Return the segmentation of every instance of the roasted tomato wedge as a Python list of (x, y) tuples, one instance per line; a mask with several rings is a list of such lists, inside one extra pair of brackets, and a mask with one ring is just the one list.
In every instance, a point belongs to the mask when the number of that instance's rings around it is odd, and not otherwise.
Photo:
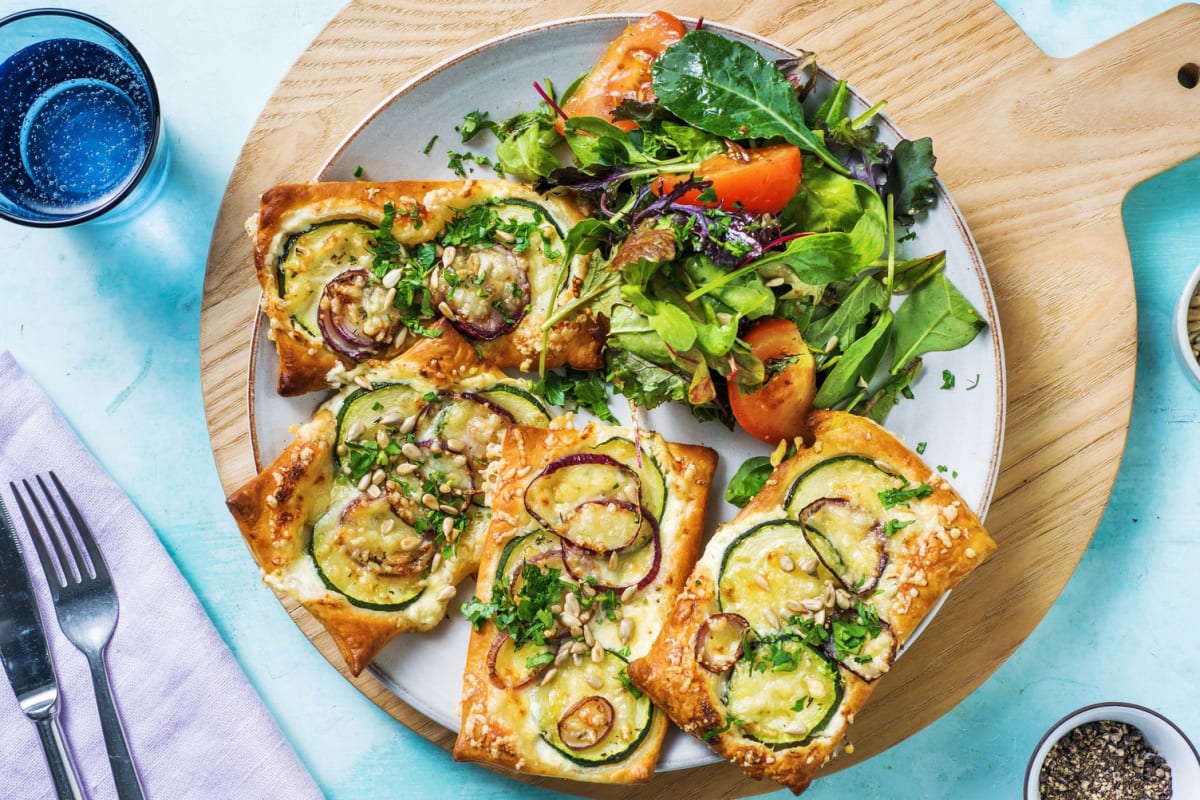
[[(609, 119), (612, 111), (625, 99), (645, 101), (652, 97), (650, 66), (654, 59), (685, 34), (686, 29), (678, 19), (665, 12), (657, 11), (629, 25), (611, 44), (597, 64), (563, 105), (563, 111), (569, 116), (593, 116)], [(627, 131), (637, 127), (635, 123), (626, 120), (614, 122), (617, 126)], [(561, 119), (558, 123), (559, 133), (564, 129)]]
[(736, 420), (748, 434), (770, 444), (808, 434), (806, 420), (811, 409), (816, 391), (814, 358), (794, 323), (778, 318), (767, 318), (755, 324), (743, 337), (754, 355), (765, 363), (767, 378), (757, 390), (745, 393), (732, 379), (728, 384), (730, 405)]
[[(739, 208), (757, 213), (779, 213), (795, 195), (799, 187), (802, 174), (802, 162), (799, 148), (789, 143), (758, 148), (733, 150), (708, 158), (700, 163), (694, 174), (695, 179), (709, 182), (716, 199), (702, 204), (731, 211)], [(691, 175), (665, 175), (653, 185), (658, 194), (665, 194)], [(692, 190), (681, 197), (684, 202), (700, 203), (700, 190)]]

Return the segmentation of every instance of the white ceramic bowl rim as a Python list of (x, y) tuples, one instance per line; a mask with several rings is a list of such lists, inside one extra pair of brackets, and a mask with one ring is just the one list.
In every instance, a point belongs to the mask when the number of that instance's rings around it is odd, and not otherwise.
[[(1171, 729), (1190, 750), (1193, 758), (1200, 764), (1200, 752), (1181, 728), (1162, 714), (1148, 707), (1126, 702), (1115, 701), (1095, 703), (1079, 708), (1066, 715), (1050, 726), (1033, 750), (1025, 772), (1024, 785), (1024, 800), (1038, 800), (1040, 793), (1036, 789), (1030, 793), (1030, 780), (1036, 767), (1039, 772), (1050, 747), (1076, 726), (1067, 727), (1068, 723), (1087, 714), (1092, 711), (1102, 709), (1122, 709), (1129, 710), (1155, 718)], [(1174, 774), (1176, 765), (1168, 762)], [(1196, 272), (1200, 276), (1200, 268)], [(1087, 724), (1082, 721), (1078, 724)]]
[(1187, 319), (1191, 300), (1200, 284), (1200, 265), (1189, 276), (1176, 306), (1173, 325), (1173, 336), (1177, 352), (1185, 369), (1189, 371), (1191, 379), (1200, 389), (1200, 362), (1193, 353), (1190, 342)]

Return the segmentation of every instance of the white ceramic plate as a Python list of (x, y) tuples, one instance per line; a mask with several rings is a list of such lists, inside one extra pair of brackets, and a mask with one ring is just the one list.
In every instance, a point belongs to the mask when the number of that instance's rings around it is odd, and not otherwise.
[[(494, 140), (482, 135), (476, 148), (463, 145), (455, 129), (466, 113), (479, 108), (498, 121), (539, 102), (531, 84), (549, 78), (560, 88), (591, 68), (609, 43), (633, 18), (625, 14), (571, 19), (512, 33), (485, 43), (420, 75), (367, 118), (330, 158), (317, 177), (323, 180), (350, 180), (359, 166), (371, 180), (455, 178), (447, 165), (447, 149), (490, 155)], [(902, 253), (921, 254), (946, 249), (948, 276), (988, 322), (988, 327), (967, 347), (954, 352), (929, 354), (913, 389), (915, 400), (902, 401), (890, 414), (886, 425), (914, 447), (924, 441), (924, 458), (931, 466), (944, 465), (953, 484), (981, 518), (987, 509), (998, 472), (1004, 425), (1005, 393), (1003, 356), (994, 301), (977, 249), (957, 208), (939, 181), (937, 205), (916, 228), (916, 239), (904, 244)], [(398, 637), (372, 662), (371, 671), (406, 703), (452, 731), (459, 729), (459, 701), (469, 624), (457, 613), (433, 633)], [(740, 431), (732, 433), (717, 423), (697, 424), (685, 408), (661, 407), (642, 415), (641, 424), (671, 440), (709, 445), (721, 455), (710, 502), (709, 530), (738, 511), (723, 500), (724, 488), (740, 464), (751, 456), (768, 454), (768, 448)], [(262, 327), (255, 332), (255, 357), (251, 363), (253, 434), (258, 465), (275, 457), (293, 438), (290, 427), (309, 418), (322, 397), (280, 398), (274, 391), (278, 361)], [(700, 742), (672, 730), (658, 769), (672, 770), (712, 763), (719, 759)], [(757, 36), (706, 22), (705, 26), (746, 42), (770, 58), (785, 58), (795, 53)], [(903, 137), (886, 118), (881, 137), (891, 144)], [(473, 594), (474, 583), (467, 581), (451, 606), (454, 610)], [(954, 390), (941, 390), (943, 369), (957, 376)], [(612, 404), (614, 412), (628, 422), (625, 404), (619, 396)], [(858, 114), (870, 106), (855, 94)], [(490, 170), (477, 169), (477, 177), (493, 177)], [(833, 83), (826, 74), (822, 81), (827, 92)], [(422, 152), (436, 134), (430, 154)]]

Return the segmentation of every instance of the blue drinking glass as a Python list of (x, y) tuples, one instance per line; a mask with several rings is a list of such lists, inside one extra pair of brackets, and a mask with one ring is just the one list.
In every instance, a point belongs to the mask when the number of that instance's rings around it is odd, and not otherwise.
[(109, 222), (128, 218), (147, 206), (164, 184), (168, 162), (157, 90), (144, 59), (124, 36), (101, 20), (79, 12), (60, 9), (32, 9), (0, 18), (0, 218), (35, 227), (58, 227), (94, 220)]

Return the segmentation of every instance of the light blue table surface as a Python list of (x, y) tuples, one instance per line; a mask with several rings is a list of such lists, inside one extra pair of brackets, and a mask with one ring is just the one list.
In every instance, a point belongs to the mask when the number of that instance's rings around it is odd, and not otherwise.
[[(74, 6), (103, 17), (133, 39), (152, 67), (162, 96), (173, 160), (165, 194), (145, 216), (123, 226), (85, 226), (71, 230), (31, 230), (0, 222), (0, 341), (43, 385), (88, 446), (148, 517), (281, 726), (329, 798), (418, 797), (510, 798), (554, 796), (470, 765), (454, 765), (448, 754), (392, 720), (349, 685), (304, 638), (259, 578), (225, 509), (208, 439), (199, 381), (199, 322), (203, 274), (210, 233), (233, 163), (258, 113), (289, 66), (340, 7), (342, 0), (163, 0), (82, 0)], [(1200, 704), (1196, 692), (1200, 647), (1195, 628), (1200, 601), (1200, 395), (1175, 362), (1168, 324), (1183, 281), (1200, 260), (1200, 159), (1194, 159), (1132, 190), (1123, 212), (1136, 279), (1139, 336), (1136, 392), (1128, 444), (1111, 502), (1077, 572), (1043, 622), (1005, 665), (953, 711), (918, 734), (864, 764), (818, 781), (807, 795), (815, 800), (848, 796), (896, 800), (1017, 797), (1029, 753), (1047, 727), (1070, 709), (1114, 698), (1152, 706), (1200, 738)], [(1174, 5), (1168, 0), (1006, 0), (1001, 4), (1042, 48), (1056, 57), (1074, 54)], [(0, 13), (27, 7), (3, 0)]]

